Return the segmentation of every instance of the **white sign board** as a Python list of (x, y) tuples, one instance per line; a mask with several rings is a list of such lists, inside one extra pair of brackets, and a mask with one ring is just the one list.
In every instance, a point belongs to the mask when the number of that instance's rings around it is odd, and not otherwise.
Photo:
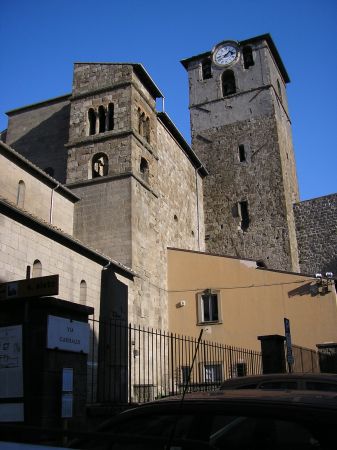
[(48, 318), (47, 348), (52, 349), (64, 350), (64, 351), (88, 353), (89, 351), (89, 324), (84, 322), (74, 321), (65, 318), (49, 315)]
[(22, 325), (14, 325), (16, 326), (0, 327), (0, 398), (12, 398), (23, 397), (23, 379), (22, 356)]

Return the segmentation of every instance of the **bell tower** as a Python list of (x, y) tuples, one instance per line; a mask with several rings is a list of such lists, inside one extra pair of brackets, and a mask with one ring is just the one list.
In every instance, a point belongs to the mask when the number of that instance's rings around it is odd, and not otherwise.
[(188, 72), (189, 82), (192, 147), (210, 173), (204, 181), (205, 238), (208, 252), (255, 259), (265, 266), (274, 269), (298, 271), (298, 258), (293, 209), (293, 203), (298, 202), (298, 189), (289, 115), (286, 92), (286, 85), (290, 80), (277, 50), (270, 35), (266, 34), (240, 42), (229, 40), (217, 44), (211, 51), (183, 60), (182, 64)]

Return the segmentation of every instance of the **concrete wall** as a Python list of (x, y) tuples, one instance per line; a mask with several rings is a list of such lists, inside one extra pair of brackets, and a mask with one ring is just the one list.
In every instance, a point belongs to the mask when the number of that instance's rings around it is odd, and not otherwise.
[(68, 140), (70, 107), (69, 102), (69, 95), (61, 97), (12, 111), (8, 113), (9, 118), (6, 142), (8, 144), (43, 170), (50, 167), (54, 170), (53, 176), (63, 184), (66, 180), (67, 152), (64, 145)]
[(4, 154), (0, 154), (0, 165), (2, 174), (0, 178), (0, 195), (14, 204), (18, 204), (18, 194), (19, 182), (23, 181), (25, 186), (24, 201), (21, 207), (30, 213), (49, 223), (51, 218), (50, 214), (52, 208), (52, 224), (60, 228), (71, 236), (73, 232), (74, 206), (74, 202), (65, 197), (61, 190), (55, 191), (56, 186), (50, 186), (50, 180), (43, 181), (30, 173), (12, 161)]
[(337, 273), (337, 193), (301, 202), (294, 205), (299, 253), (300, 266), (302, 272), (311, 274), (320, 273), (324, 274), (328, 271), (332, 271), (336, 277)]
[[(255, 263), (250, 261), (169, 249), (168, 254), (169, 322), (171, 332), (197, 337), (202, 326), (205, 330), (203, 338), (225, 344), (260, 350), (260, 344), (256, 336), (274, 334), (284, 335), (284, 316), (290, 320), (292, 340), (293, 344), (315, 349), (316, 344), (324, 342), (336, 342), (337, 334), (337, 313), (336, 292), (333, 284), (329, 287), (330, 292), (324, 295), (317, 293), (315, 278), (299, 275), (256, 269)], [(209, 288), (220, 292), (221, 316), (219, 323), (207, 323), (198, 325), (197, 304), (197, 294)], [(179, 302), (185, 300), (186, 306), (179, 307)]]

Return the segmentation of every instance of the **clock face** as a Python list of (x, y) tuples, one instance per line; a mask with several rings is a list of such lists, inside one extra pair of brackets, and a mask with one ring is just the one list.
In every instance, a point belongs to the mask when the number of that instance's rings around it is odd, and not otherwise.
[(234, 61), (237, 57), (238, 53), (237, 48), (232, 45), (228, 44), (224, 44), (220, 46), (214, 51), (213, 58), (214, 62), (219, 65), (223, 66), (228, 65)]

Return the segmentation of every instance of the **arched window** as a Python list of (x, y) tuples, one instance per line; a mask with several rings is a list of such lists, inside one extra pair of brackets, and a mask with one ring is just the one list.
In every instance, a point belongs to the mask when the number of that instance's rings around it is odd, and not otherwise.
[(204, 80), (212, 78), (211, 61), (211, 60), (212, 59), (208, 58), (202, 61), (202, 79)]
[(143, 178), (147, 181), (148, 181), (149, 169), (148, 161), (144, 158), (142, 156), (140, 164), (140, 173), (141, 173)]
[(85, 280), (81, 280), (80, 285), (80, 304), (85, 305), (86, 305), (87, 297), (87, 284)]
[(243, 54), (244, 68), (247, 69), (252, 66), (254, 65), (254, 61), (253, 57), (252, 48), (249, 46), (245, 46), (247, 47), (244, 47), (242, 52)]
[(105, 109), (101, 104), (98, 109), (99, 127), (99, 133), (101, 133), (105, 132), (106, 128), (106, 118)]
[(41, 277), (42, 275), (42, 265), (40, 261), (39, 260), (35, 260), (33, 264), (32, 273), (32, 278)]
[(114, 105), (113, 103), (109, 103), (108, 107), (107, 122), (107, 130), (113, 130), (114, 128)]
[(282, 92), (280, 83), (278, 79), (277, 80), (277, 85), (278, 95), (281, 101), (282, 101)]
[(233, 72), (230, 70), (228, 70), (223, 73), (222, 78), (222, 92), (224, 97), (235, 93), (236, 91), (235, 77)]
[(99, 154), (94, 155), (92, 159), (92, 178), (100, 177), (105, 176), (108, 174), (108, 156), (102, 153), (97, 153)]
[(17, 206), (21, 208), (25, 207), (24, 206), (25, 196), (25, 184), (23, 180), (20, 180), (18, 184), (17, 201)]
[(54, 176), (54, 169), (51, 167), (47, 167), (44, 169), (45, 173), (46, 173), (51, 176)]
[(90, 108), (88, 112), (89, 130), (89, 135), (94, 135), (96, 132), (96, 114), (94, 110), (95, 109)]

